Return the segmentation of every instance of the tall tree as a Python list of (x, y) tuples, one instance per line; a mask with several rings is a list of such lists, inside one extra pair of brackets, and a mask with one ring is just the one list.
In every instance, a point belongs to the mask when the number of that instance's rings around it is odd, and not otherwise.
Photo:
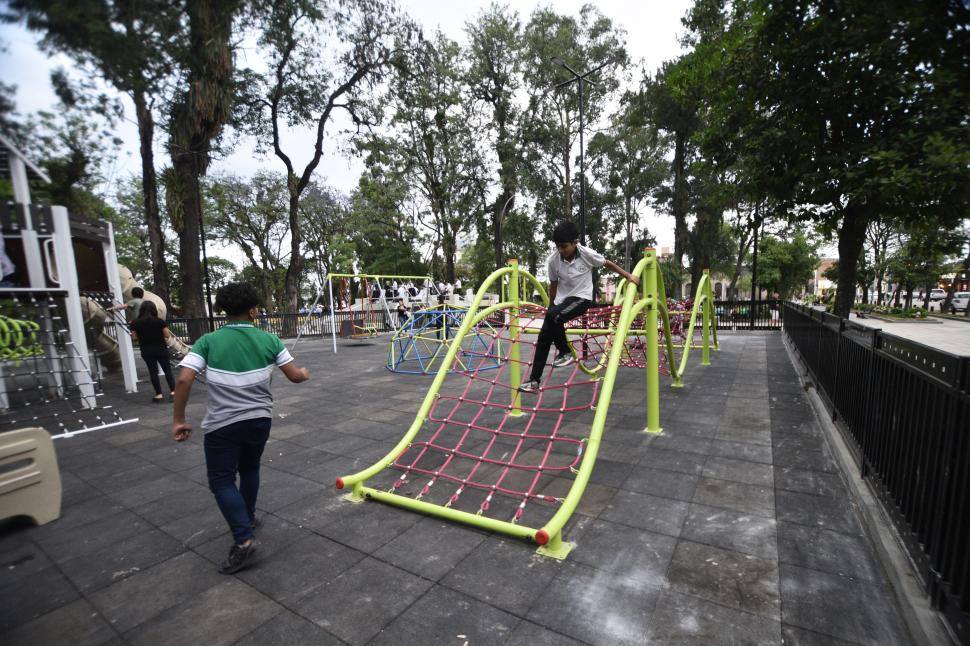
[(601, 118), (612, 101), (619, 86), (617, 71), (628, 63), (624, 32), (591, 4), (585, 4), (576, 17), (557, 13), (551, 8), (539, 8), (533, 12), (523, 31), (523, 73), (524, 87), (529, 97), (527, 119), (523, 121), (523, 137), (527, 140), (526, 167), (530, 182), (538, 211), (544, 216), (547, 227), (563, 218), (575, 218), (579, 201), (574, 194), (576, 144), (580, 134), (580, 98), (577, 85), (558, 86), (571, 76), (562, 66), (564, 64), (581, 73), (603, 66), (601, 71), (589, 77), (584, 86), (583, 104), (585, 136)]
[(169, 110), (169, 151), (172, 161), (171, 181), (166, 188), (166, 199), (179, 240), (179, 263), (182, 286), (182, 308), (184, 316), (198, 318), (206, 316), (202, 288), (202, 270), (200, 264), (200, 236), (202, 220), (202, 199), (200, 178), (206, 174), (210, 161), (213, 144), (230, 118), (234, 97), (233, 24), (242, 5), (241, 0), (195, 0), (187, 3), (188, 38), (179, 49), (177, 57), (185, 78)]
[(635, 96), (627, 95), (623, 100), (619, 109), (612, 117), (609, 129), (595, 134), (590, 142), (589, 149), (594, 174), (615, 201), (621, 216), (611, 228), (611, 233), (617, 229), (621, 232), (624, 240), (623, 250), (624, 268), (631, 270), (633, 242), (641, 211), (666, 175), (667, 162), (663, 158), (663, 146), (655, 129), (648, 128), (636, 104)]
[(714, 130), (732, 133), (750, 167), (760, 167), (768, 180), (765, 193), (796, 219), (813, 222), (837, 237), (840, 263), (835, 312), (846, 317), (854, 301), (856, 269), (869, 224), (879, 215), (895, 215), (906, 221), (934, 219), (939, 227), (951, 226), (970, 205), (970, 126), (965, 117), (965, 90), (970, 62), (970, 33), (965, 28), (970, 11), (958, 1), (916, 5), (902, 0), (876, 4), (855, 0), (832, 4), (803, 3), (797, 0), (732, 2), (729, 33), (720, 85), (712, 96), (717, 108), (710, 112)]
[(265, 306), (278, 311), (284, 308), (282, 265), (289, 250), (284, 251), (284, 242), (288, 232), (288, 206), (286, 178), (280, 174), (259, 172), (248, 180), (233, 176), (214, 177), (207, 184), (207, 222), (210, 235), (241, 250), (251, 266)]
[(421, 40), (408, 60), (407, 70), (396, 75), (391, 84), (390, 100), (393, 111), (387, 136), (371, 138), (366, 145), (369, 165), (382, 164), (388, 169), (396, 168), (416, 190), (431, 217), (426, 225), (432, 231), (434, 248), (440, 250), (444, 263), (443, 279), (450, 283), (454, 283), (458, 239), (480, 215), (476, 213), (480, 208), (478, 197), (480, 188), (485, 181), (470, 122), (468, 106), (461, 101), (464, 93), (462, 55), (459, 45), (438, 32), (429, 41)]
[(133, 101), (138, 129), (142, 174), (141, 180), (144, 220), (148, 230), (149, 250), (154, 291), (166, 302), (170, 302), (168, 274), (164, 258), (165, 250), (160, 215), (153, 145), (155, 125), (154, 110), (172, 73), (172, 53), (177, 38), (183, 35), (183, 3), (160, 0), (119, 1), (115, 0), (79, 0), (68, 2), (53, 0), (10, 0), (6, 20), (24, 20), (28, 28), (43, 33), (41, 44), (46, 51), (66, 53), (88, 70), (101, 77)]
[(349, 206), (347, 198), (329, 187), (312, 181), (301, 199), (301, 226), (304, 233), (308, 263), (314, 274), (312, 281), (317, 289), (322, 289), (328, 273), (346, 273), (352, 271), (355, 252), (350, 230)]
[(770, 298), (776, 292), (783, 299), (788, 299), (803, 288), (812, 277), (819, 260), (817, 252), (817, 245), (800, 230), (795, 230), (782, 237), (767, 235), (761, 238), (758, 273), (758, 285), (766, 289)]
[[(259, 42), (267, 62), (265, 75), (251, 69), (246, 71), (248, 85), (243, 100), (247, 108), (246, 125), (262, 147), (270, 149), (286, 168), (289, 202), (290, 253), (285, 280), (287, 308), (296, 311), (304, 267), (303, 234), (300, 218), (300, 200), (324, 154), (327, 127), (332, 126), (337, 111), (345, 112), (357, 129), (375, 122), (378, 117), (373, 95), (394, 66), (400, 63), (412, 37), (413, 26), (388, 0), (363, 0), (356, 2), (297, 0), (275, 0), (256, 9), (261, 28)], [(313, 128), (312, 148), (308, 162), (299, 170), (292, 150), (285, 152), (282, 134), (285, 128)]]
[(365, 273), (420, 275), (427, 271), (418, 249), (422, 242), (408, 207), (411, 197), (409, 188), (401, 175), (384, 173), (376, 167), (367, 172), (360, 178), (358, 189), (351, 195), (350, 214), (350, 229), (361, 271)]
[[(672, 63), (665, 63), (655, 79), (644, 79), (643, 96), (650, 114), (649, 119), (659, 129), (668, 133), (673, 140), (675, 151), (670, 162), (672, 180), (668, 189), (659, 192), (660, 199), (666, 203), (675, 223), (674, 238), (674, 262), (682, 263), (690, 242), (687, 218), (689, 201), (688, 186), (688, 168), (693, 148), (691, 139), (698, 127), (697, 100), (689, 86), (684, 82), (682, 70), (687, 64), (682, 59)], [(674, 297), (680, 298), (680, 284), (675, 287)]]
[(488, 157), (497, 163), (498, 195), (486, 205), (490, 213), (495, 267), (502, 267), (506, 261), (503, 242), (503, 223), (519, 191), (523, 151), (520, 127), (521, 109), (515, 97), (522, 87), (522, 58), (523, 38), (520, 17), (506, 7), (492, 5), (488, 10), (467, 25), (469, 67), (467, 81), (471, 95), (484, 111), (482, 140), (488, 143), (494, 155)]

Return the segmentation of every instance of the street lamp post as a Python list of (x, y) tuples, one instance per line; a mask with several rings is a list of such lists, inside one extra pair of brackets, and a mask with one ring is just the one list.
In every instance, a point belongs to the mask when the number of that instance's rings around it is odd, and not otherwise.
[(581, 74), (575, 71), (559, 57), (554, 57), (551, 62), (558, 64), (570, 73), (573, 78), (555, 85), (555, 90), (575, 82), (578, 86), (579, 98), (579, 122), (581, 179), (580, 194), (580, 243), (586, 244), (586, 212), (585, 197), (586, 189), (584, 137), (585, 121), (584, 101), (586, 84), (597, 85), (587, 78), (610, 63), (611, 61), (605, 62), (593, 69)]

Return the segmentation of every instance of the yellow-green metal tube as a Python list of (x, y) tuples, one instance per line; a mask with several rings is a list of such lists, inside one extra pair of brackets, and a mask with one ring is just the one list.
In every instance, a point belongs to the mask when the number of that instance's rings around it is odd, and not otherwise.
[[(614, 340), (610, 350), (608, 361), (596, 407), (595, 414), (586, 448), (574, 482), (558, 510), (540, 531), (537, 542), (553, 541), (561, 535), (562, 528), (574, 512), (585, 490), (595, 463), (607, 416), (618, 369), (624, 347), (626, 331), (630, 326), (633, 303), (637, 295), (637, 287), (629, 283), (624, 290), (623, 307)], [(642, 280), (643, 261), (641, 260), (633, 274), (640, 275)]]
[(703, 275), (706, 280), (705, 299), (706, 303), (703, 309), (702, 322), (702, 365), (710, 365), (709, 337), (710, 333), (710, 318), (708, 313), (710, 308), (706, 306), (710, 303), (709, 294), (710, 296), (710, 277), (708, 269), (703, 269)]
[(402, 507), (426, 514), (475, 526), (492, 531), (500, 532), (514, 537), (534, 540), (537, 533), (536, 529), (467, 512), (379, 490), (369, 487), (362, 487), (362, 495), (375, 500)]
[[(360, 472), (337, 479), (338, 488), (355, 485), (372, 477), (387, 467), (408, 447), (426, 419), (461, 346), (461, 343), (451, 343), (447, 355), (440, 365), (417, 414), (410, 427), (398, 443), (382, 459)], [(488, 287), (495, 281), (510, 273), (510, 268), (501, 268), (489, 275), (479, 289), (455, 338), (464, 338), (472, 327), (475, 317), (470, 315), (479, 308)]]
[(510, 259), (508, 263), (511, 270), (509, 284), (509, 298), (512, 306), (509, 310), (510, 322), (510, 334), (511, 346), (509, 352), (509, 380), (511, 396), (511, 408), (509, 415), (513, 417), (522, 416), (521, 405), (521, 394), (518, 389), (521, 383), (521, 375), (519, 329), (520, 299), (519, 291), (520, 285), (520, 277), (517, 259)]
[(661, 433), (659, 409), (659, 366), (658, 311), (657, 300), (659, 296), (658, 279), (658, 269), (655, 249), (647, 249), (643, 252), (646, 263), (642, 281), (643, 299), (647, 301), (646, 310), (646, 329), (653, 331), (646, 335), (647, 360), (646, 365), (647, 411), (647, 421), (646, 432), (653, 433)]
[(668, 360), (668, 367), (670, 371), (673, 383), (672, 387), (682, 387), (681, 376), (677, 368), (676, 361), (674, 354), (674, 347), (671, 336), (671, 329), (664, 281), (658, 265), (658, 280), (657, 284), (658, 292), (657, 298), (658, 312), (663, 325), (665, 343)]

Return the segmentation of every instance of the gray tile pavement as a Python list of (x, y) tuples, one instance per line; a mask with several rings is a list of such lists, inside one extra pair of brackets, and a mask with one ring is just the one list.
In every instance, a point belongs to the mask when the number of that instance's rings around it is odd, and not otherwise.
[[(344, 346), (335, 358), (319, 340), (302, 340), (295, 353), (311, 370), (313, 381), (295, 386), (277, 378), (274, 429), (265, 453), (259, 509), (266, 521), (258, 536), (263, 557), (254, 567), (227, 578), (214, 570), (230, 546), (228, 531), (206, 487), (200, 436), (178, 446), (168, 438), (169, 408), (150, 404), (146, 394), (123, 396), (109, 383), (108, 398), (138, 424), (57, 441), (65, 499), (62, 518), (41, 528), (10, 520), (0, 525), (0, 640), (5, 644), (79, 643), (334, 644), (776, 644), (909, 644), (883, 572), (778, 336), (725, 333), (711, 367), (691, 364), (684, 389), (662, 388), (663, 436), (644, 435), (643, 377), (628, 369), (620, 376), (593, 482), (565, 534), (577, 546), (564, 563), (539, 557), (531, 544), (374, 503), (348, 504), (333, 487), (334, 478), (365, 467), (394, 445), (410, 422), (430, 379), (384, 372), (384, 344)], [(566, 473), (543, 485), (550, 495), (565, 495), (571, 478)], [(589, 428), (589, 413), (568, 418), (571, 434)], [(188, 413), (199, 420), (204, 397), (198, 386)]]

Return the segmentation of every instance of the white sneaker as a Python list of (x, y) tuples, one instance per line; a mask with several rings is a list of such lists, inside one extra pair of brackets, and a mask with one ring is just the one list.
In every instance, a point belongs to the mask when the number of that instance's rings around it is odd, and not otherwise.
[(521, 384), (518, 388), (518, 392), (529, 393), (537, 393), (540, 389), (540, 385), (538, 381), (526, 381)]
[(552, 364), (554, 367), (559, 368), (568, 366), (574, 363), (576, 361), (572, 355), (568, 353), (563, 353), (558, 355)]

